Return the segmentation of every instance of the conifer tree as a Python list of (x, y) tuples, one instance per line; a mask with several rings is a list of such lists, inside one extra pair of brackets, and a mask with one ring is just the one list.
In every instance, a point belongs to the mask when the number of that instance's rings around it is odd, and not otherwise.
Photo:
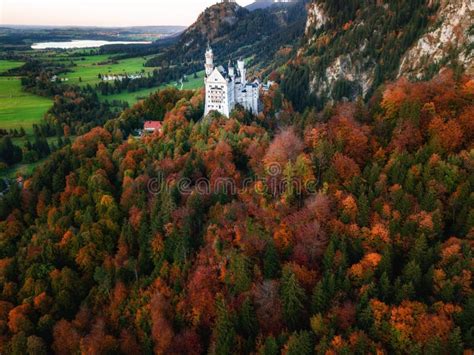
[(222, 295), (220, 293), (217, 297), (216, 304), (217, 319), (214, 328), (214, 349), (213, 353), (216, 355), (225, 355), (233, 353), (235, 350), (236, 335), (234, 322), (232, 318), (227, 309), (226, 303)]
[(304, 312), (304, 303), (305, 293), (303, 289), (300, 285), (294, 273), (287, 267), (283, 270), (283, 274), (281, 284), (281, 294), (283, 306), (283, 312), (285, 319), (290, 327), (294, 329), (298, 327), (301, 323)]
[(326, 306), (327, 301), (325, 292), (324, 290), (322, 281), (319, 281), (315, 287), (313, 291), (312, 300), (312, 309), (313, 313), (316, 313), (323, 312)]
[(245, 340), (245, 352), (250, 352), (254, 349), (255, 343), (255, 335), (258, 334), (258, 324), (257, 319), (255, 314), (255, 310), (250, 298), (247, 297), (242, 304), (239, 312), (238, 319), (238, 332)]
[(251, 278), (250, 267), (250, 263), (248, 259), (245, 255), (241, 254), (235, 254), (231, 257), (230, 264), (230, 269), (232, 276), (233, 288), (234, 292), (239, 293), (246, 291), (250, 287), (252, 282)]
[(368, 225), (369, 221), (369, 213), (370, 209), (369, 202), (366, 195), (364, 194), (363, 194), (359, 197), (358, 202), (358, 223), (361, 227), (365, 227)]
[(455, 355), (459, 355), (463, 354), (464, 350), (464, 347), (461, 334), (461, 331), (459, 327), (456, 327), (451, 333), (448, 340), (448, 350), (449, 354)]
[(259, 355), (278, 355), (279, 353), (279, 347), (274, 337), (270, 336), (271, 337), (266, 338), (265, 342), (263, 346), (259, 351)]
[(286, 355), (309, 355), (313, 353), (312, 348), (312, 344), (311, 337), (310, 333), (306, 331), (301, 331), (303, 332), (293, 334), (286, 345)]
[(379, 293), (380, 297), (383, 301), (387, 301), (390, 300), (391, 294), (391, 284), (386, 272), (384, 272), (381, 277), (380, 279), (379, 286)]
[(280, 265), (279, 256), (274, 244), (273, 241), (269, 241), (265, 250), (265, 253), (263, 261), (263, 269), (265, 278), (269, 279), (273, 279), (279, 276), (280, 270)]

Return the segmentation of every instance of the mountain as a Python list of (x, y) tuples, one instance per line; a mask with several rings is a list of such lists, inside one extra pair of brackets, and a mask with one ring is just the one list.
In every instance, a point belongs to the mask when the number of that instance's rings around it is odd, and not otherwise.
[(251, 11), (240, 6), (236, 3), (219, 3), (208, 8), (199, 16), (195, 23), (180, 35), (176, 43), (168, 49), (150, 60), (147, 65), (159, 65), (164, 61), (175, 64), (186, 65), (193, 63), (201, 69), (203, 63), (203, 56), (208, 42), (213, 48), (217, 62), (223, 64), (232, 59), (245, 58), (252, 58), (251, 64), (257, 68), (265, 68), (270, 65), (274, 66), (285, 62), (289, 59), (288, 54), (292, 49), (296, 52), (299, 39), (303, 36), (306, 20), (306, 9), (304, 0), (296, 3), (283, 6), (273, 6), (255, 11)]
[(246, 6), (245, 8), (251, 11), (257, 10), (260, 9), (264, 9), (274, 5), (283, 5), (283, 6), (292, 4), (300, 0), (287, 0), (283, 1), (279, 0), (256, 0), (255, 2), (251, 4)]
[(246, 9), (253, 11), (259, 9), (263, 9), (271, 6), (274, 4), (274, 0), (258, 0), (253, 3), (249, 5), (246, 6)]
[[(474, 5), (470, 0), (437, 1), (429, 0), (404, 0), (395, 2), (359, 0), (314, 0), (309, 4), (304, 40), (293, 65), (289, 66), (285, 75), (288, 80), (285, 90), (300, 109), (309, 102), (321, 105), (328, 99), (355, 98), (360, 95), (367, 97), (384, 81), (406, 76), (413, 78), (428, 78), (437, 73), (443, 65), (458, 65), (467, 69), (472, 66), (473, 30), (472, 26)], [(302, 99), (302, 82), (304, 97), (311, 95), (311, 99)]]

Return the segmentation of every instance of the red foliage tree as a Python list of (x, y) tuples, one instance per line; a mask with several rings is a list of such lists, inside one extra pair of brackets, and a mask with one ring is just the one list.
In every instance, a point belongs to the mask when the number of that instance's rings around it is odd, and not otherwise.
[(168, 318), (171, 310), (168, 302), (163, 294), (157, 291), (152, 297), (150, 303), (150, 308), (152, 323), (152, 336), (155, 346), (154, 345), (155, 354), (166, 354), (174, 336), (172, 325)]
[(116, 339), (111, 335), (107, 334), (105, 326), (105, 321), (100, 317), (94, 324), (90, 333), (85, 337), (81, 340), (80, 345), (81, 353), (85, 354), (98, 355), (108, 353), (112, 353), (116, 351), (118, 347), (118, 343)]
[(80, 335), (73, 325), (69, 322), (65, 320), (61, 320), (56, 323), (53, 329), (53, 343), (52, 347), (55, 353), (61, 355), (67, 355), (77, 353), (79, 349), (81, 336)]
[(345, 182), (349, 182), (353, 177), (360, 175), (360, 169), (356, 162), (352, 159), (340, 153), (336, 153), (333, 158), (333, 165), (338, 176), (341, 180)]
[(271, 164), (279, 164), (282, 171), (283, 168), (289, 160), (295, 160), (298, 156), (303, 150), (304, 146), (302, 141), (296, 134), (293, 128), (287, 128), (280, 132), (274, 139), (271, 143), (263, 159), (265, 166), (269, 166)]

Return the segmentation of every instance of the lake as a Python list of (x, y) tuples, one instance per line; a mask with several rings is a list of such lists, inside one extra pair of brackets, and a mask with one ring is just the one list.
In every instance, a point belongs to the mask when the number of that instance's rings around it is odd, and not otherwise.
[(39, 50), (44, 49), (66, 49), (89, 48), (96, 48), (101, 47), (106, 45), (117, 44), (149, 44), (152, 42), (138, 41), (113, 41), (91, 40), (74, 40), (66, 42), (47, 42), (37, 43), (33, 44), (31, 48)]

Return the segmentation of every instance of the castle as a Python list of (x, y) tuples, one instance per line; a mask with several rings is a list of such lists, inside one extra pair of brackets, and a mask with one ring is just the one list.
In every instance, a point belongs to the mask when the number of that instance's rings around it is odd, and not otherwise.
[(205, 115), (212, 111), (217, 111), (228, 117), (235, 105), (239, 104), (254, 114), (258, 114), (261, 110), (260, 97), (260, 89), (268, 90), (270, 83), (266, 85), (261, 84), (258, 80), (251, 82), (247, 82), (245, 63), (242, 59), (237, 61), (237, 68), (234, 68), (229, 61), (227, 71), (223, 66), (214, 67), (214, 57), (212, 49), (208, 46), (205, 56), (205, 88), (206, 92), (205, 97)]

